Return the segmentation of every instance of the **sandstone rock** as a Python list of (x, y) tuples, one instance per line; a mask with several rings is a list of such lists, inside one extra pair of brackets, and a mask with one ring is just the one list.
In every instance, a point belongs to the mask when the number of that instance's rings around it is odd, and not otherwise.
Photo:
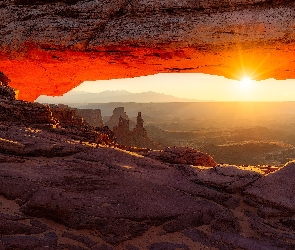
[[(187, 148), (174, 148), (163, 151), (150, 151), (152, 158), (112, 147), (101, 147), (96, 148), (92, 145), (71, 139), (69, 129), (55, 129), (41, 130), (27, 124), (7, 123), (1, 120), (0, 131), (0, 138), (3, 138), (5, 147), (11, 146), (9, 142), (16, 142), (25, 145), (23, 149), (9, 147), (9, 151), (1, 150), (0, 159), (8, 159), (0, 162), (0, 249), (91, 249), (113, 249), (134, 246), (133, 249), (140, 248), (142, 244), (151, 249), (173, 249), (200, 246), (219, 249), (293, 249), (295, 238), (294, 224), (295, 219), (292, 204), (292, 170), (294, 163), (289, 163), (283, 168), (266, 176), (237, 166), (217, 165), (209, 155)], [(15, 105), (27, 106), (22, 102), (9, 101), (13, 111)], [(138, 128), (142, 128), (142, 121), (139, 115)], [(248, 197), (244, 197), (244, 188)], [(280, 185), (284, 180), (285, 186)], [(199, 166), (189, 166), (195, 164)]]
[[(1, 182), (0, 183), (0, 194), (9, 199), (13, 199), (14, 200), (18, 199), (21, 204), (25, 203), (34, 192), (39, 186), (38, 184), (34, 184), (26, 181), (23, 179), (15, 177), (10, 176), (10, 178), (6, 178), (4, 173), (2, 173), (0, 177)], [(0, 163), (0, 167), (4, 165)]]
[(0, 138), (0, 148), (2, 152), (14, 153), (19, 152), (21, 154), (23, 153), (25, 146), (26, 145), (17, 142), (8, 140), (6, 139)]
[(227, 247), (223, 247), (222, 249), (241, 249), (250, 250), (254, 249), (269, 250), (278, 250), (289, 249), (287, 248), (283, 248), (276, 246), (264, 241), (258, 240), (254, 238), (246, 238), (240, 235), (231, 233), (224, 232), (220, 231), (222, 232), (214, 233), (212, 238), (215, 240), (221, 242), (218, 244), (223, 244)]
[[(87, 248), (75, 245), (69, 244), (59, 244), (58, 247), (58, 249), (65, 250), (63, 249), (72, 250), (87, 250), (90, 248)], [(94, 249), (96, 248), (91, 248)]]
[[(67, 162), (63, 161), (58, 162), (54, 159), (55, 164), (45, 166), (41, 166), (36, 169), (32, 163), (21, 165), (27, 171), (14, 167), (13, 174), (7, 165), (0, 164), (2, 177), (0, 188), (0, 193), (12, 199), (22, 199), (21, 206), (21, 211), (29, 216), (46, 218), (78, 230), (86, 229), (99, 231), (104, 240), (112, 244), (138, 237), (152, 226), (158, 226), (170, 220), (171, 217), (179, 217), (178, 225), (183, 228), (210, 222), (211, 215), (216, 216), (220, 210), (217, 205), (208, 203), (202, 200), (198, 200), (192, 195), (187, 195), (180, 191), (175, 191), (181, 183), (184, 187), (197, 185), (182, 177), (181, 172), (157, 161), (137, 155), (110, 148), (103, 149), (92, 149), (90, 154), (80, 153), (81, 156), (93, 157), (87, 161), (82, 161), (82, 157), (72, 158), (80, 161)], [(199, 222), (197, 217), (194, 225), (189, 222), (197, 210), (200, 217)], [(179, 179), (176, 183), (172, 176)], [(13, 179), (14, 175), (22, 178)], [(12, 191), (10, 186), (15, 186)], [(210, 206), (214, 206), (212, 212)], [(31, 177), (34, 171), (34, 178)]]
[(238, 221), (233, 215), (230, 211), (225, 211), (224, 214), (217, 216), (216, 220), (211, 223), (211, 226), (214, 231), (218, 231), (230, 233), (237, 234), (241, 231)]
[[(114, 43), (131, 42), (132, 37), (135, 41), (148, 43), (153, 41), (153, 44), (171, 42), (173, 36), (173, 41), (180, 43), (180, 41), (192, 44), (197, 43), (202, 44), (206, 43), (206, 36), (218, 23), (218, 19), (212, 24), (209, 23), (209, 17), (203, 17), (208, 12), (213, 14), (221, 12), (225, 10), (231, 10), (234, 14), (227, 14), (229, 20), (223, 23), (223, 28), (227, 30), (227, 27), (231, 23), (236, 25), (240, 23), (236, 19), (235, 12), (240, 10), (247, 9), (253, 5), (267, 2), (264, 0), (208, 1), (204, 0), (193, 2), (188, 0), (177, 3), (171, 0), (159, 1), (148, 1), (144, 0), (128, 2), (123, 0), (117, 1), (110, 1), (106, 3), (102, 1), (93, 1), (77, 0), (73, 1), (58, 0), (54, 1), (15, 1), (11, 2), (7, 1), (2, 2), (7, 7), (1, 10), (3, 25), (3, 35), (1, 39), (1, 44), (17, 49), (28, 40), (36, 44), (40, 44), (48, 48), (66, 47), (71, 46), (77, 49), (93, 48), (101, 43), (107, 44), (111, 41)], [(230, 38), (220, 33), (220, 37), (215, 36), (217, 42), (226, 41)], [(282, 2), (276, 0), (266, 4), (267, 8), (271, 8), (277, 4), (281, 4)], [(250, 22), (247, 13), (241, 13), (242, 19), (244, 21)], [(205, 24), (211, 25), (203, 33), (196, 28), (206, 26)], [(189, 27), (196, 32), (196, 37), (192, 36)], [(185, 20), (180, 19), (184, 13), (189, 17)], [(192, 18), (197, 14), (202, 15), (202, 18)], [(164, 27), (166, 22), (173, 27)], [(37, 11), (33, 11), (32, 7), (38, 7)], [(13, 22), (14, 26), (8, 26), (9, 22)], [(144, 35), (149, 35), (149, 38), (143, 39)], [(51, 17), (54, 16), (55, 21), (53, 24)], [(253, 24), (256, 24), (255, 20), (251, 20)], [(258, 36), (257, 32), (251, 36)], [(259, 36), (265, 37), (266, 33)], [(121, 28), (121, 33), (117, 31)], [(78, 26), (81, 30), (77, 31)], [(33, 27), (29, 33), (30, 27)], [(286, 26), (283, 30), (287, 30)], [(236, 8), (239, 6), (243, 8)]]
[(132, 134), (130, 130), (129, 129), (129, 120), (124, 118), (120, 116), (119, 119), (119, 121), (117, 125), (113, 127), (114, 136), (115, 136), (117, 141), (119, 144), (129, 146), (129, 143), (132, 137)]
[(81, 145), (75, 143), (69, 138), (62, 136), (54, 134), (38, 129), (27, 128), (25, 127), (11, 126), (6, 130), (0, 130), (0, 147), (2, 151), (10, 154), (19, 155), (43, 156), (52, 157), (57, 156), (70, 155), (81, 151)]
[(120, 115), (118, 125), (113, 127), (114, 136), (116, 137), (117, 144), (128, 147), (141, 148), (151, 148), (156, 149), (161, 148), (161, 146), (156, 144), (155, 142), (154, 142), (148, 137), (147, 132), (143, 125), (143, 120), (141, 116), (141, 112), (138, 112), (137, 121), (135, 128), (131, 131), (130, 132), (129, 124), (129, 120), (125, 119), (121, 116)]
[(124, 107), (118, 107), (113, 110), (113, 114), (110, 118), (105, 124), (107, 126), (108, 126), (112, 131), (114, 127), (118, 125), (120, 117), (121, 117), (125, 120), (128, 120), (129, 122), (129, 118), (128, 116), (124, 110)]
[(66, 105), (61, 104), (57, 105), (50, 104), (49, 106), (53, 116), (54, 117), (58, 120), (60, 126), (65, 127), (72, 127), (81, 128), (88, 125), (82, 117), (76, 114), (76, 109), (73, 109)]
[(259, 180), (255, 182), (249, 187), (245, 190), (247, 195), (263, 204), (269, 205), (273, 205), (273, 206), (281, 209), (285, 209), (294, 212), (295, 210), (295, 193), (293, 187), (294, 186), (295, 174), (294, 167), (295, 169), (295, 162), (288, 162), (284, 167), (277, 171), (270, 174)]
[(56, 120), (52, 116), (49, 107), (42, 105), (42, 104), (26, 102), (22, 101), (15, 100), (9, 99), (1, 99), (0, 106), (0, 116), (1, 120), (7, 123), (20, 124), (29, 124), (32, 126), (37, 125), (46, 124), (52, 127), (56, 124)]
[(8, 86), (11, 81), (4, 73), (0, 71), (0, 85), (4, 86)]
[(251, 171), (246, 168), (236, 166), (226, 165), (219, 165), (214, 168), (207, 169), (196, 173), (197, 177), (193, 180), (197, 182), (197, 183), (201, 183), (205, 185), (222, 189), (231, 192), (241, 191), (245, 187), (263, 176), (261, 174), (253, 171)]
[(4, 236), (0, 237), (2, 243), (6, 248), (11, 249), (24, 249), (42, 247), (56, 247), (57, 245), (57, 236), (55, 233), (51, 232), (52, 233), (48, 233), (42, 238), (41, 238), (34, 236)]
[[(294, 20), (294, 4), (290, 1), (239, 0), (235, 1), (193, 1), (189, 0), (178, 2), (170, 0), (160, 1), (101, 1), (88, 0), (74, 1), (24, 1), (30, 4), (25, 4), (21, 1), (13, 1), (3, 0), (1, 4), (0, 12), (2, 27), (0, 40), (2, 56), (1, 67), (11, 78), (15, 88), (20, 90), (20, 96), (27, 100), (33, 100), (41, 94), (61, 95), (86, 80), (90, 80), (120, 78), (154, 74), (161, 72), (197, 72), (215, 74), (222, 74), (229, 78), (239, 77), (241, 69), (238, 58), (242, 56), (245, 65), (252, 68), (268, 54), (269, 59), (260, 65), (260, 72), (268, 72), (256, 77), (283, 79), (294, 77), (294, 64), (293, 60), (294, 34), (290, 20)], [(272, 63), (279, 59), (278, 68), (272, 70)], [(232, 71), (224, 72), (223, 67), (231, 67)], [(25, 74), (19, 74), (16, 69), (20, 70)]]
[(256, 234), (257, 235), (259, 235), (262, 241), (261, 243), (264, 243), (264, 245), (271, 245), (276, 248), (273, 249), (292, 249), (294, 245), (293, 243), (295, 239), (294, 235), (291, 229), (282, 225), (280, 222), (280, 217), (276, 218), (276, 220), (266, 220), (261, 218), (250, 212), (245, 211), (245, 215), (247, 216), (252, 229)]
[(40, 220), (31, 219), (30, 222), (31, 225), (38, 228), (45, 230), (53, 230), (45, 224), (39, 221)]
[(182, 215), (178, 218), (164, 225), (163, 227), (166, 232), (178, 232), (183, 230), (201, 226), (204, 225), (208, 225), (214, 220), (218, 217), (222, 217), (222, 213), (225, 212), (223, 208), (211, 202), (202, 201), (192, 214), (188, 214)]
[(126, 250), (139, 250), (139, 248), (132, 245), (128, 245), (130, 244), (126, 245)]
[(39, 234), (45, 232), (45, 230), (43, 230), (37, 227), (31, 226), (21, 223), (15, 221), (11, 221), (8, 219), (0, 219), (0, 235), (6, 235), (23, 234), (28, 235), (35, 234)]
[(95, 244), (96, 246), (96, 242), (95, 242), (87, 237), (82, 235), (77, 235), (67, 232), (65, 232), (61, 235), (64, 237), (66, 237), (74, 240), (79, 242), (83, 244), (87, 247), (90, 248), (94, 246)]
[(19, 158), (9, 155), (0, 154), (0, 162), (5, 163), (22, 163), (26, 160)]
[(17, 92), (13, 89), (8, 86), (2, 85), (0, 85), (0, 95), (1, 99), (15, 100), (17, 96)]
[(101, 111), (100, 109), (76, 109), (76, 114), (84, 118), (85, 121), (90, 125), (94, 127), (100, 127), (104, 126), (104, 123), (102, 118)]
[(98, 246), (96, 246), (91, 249), (95, 250), (113, 250), (114, 248), (108, 245), (104, 244)]
[(178, 244), (167, 242), (161, 242), (157, 243), (154, 243), (147, 248), (150, 250), (189, 250), (189, 247), (187, 245), (183, 244)]
[(163, 151), (153, 151), (147, 152), (146, 156), (165, 162), (167, 162), (173, 164), (184, 164), (198, 166), (205, 166), (214, 167), (218, 164), (212, 159), (212, 157), (205, 153), (186, 147), (175, 147), (173, 148), (167, 148)]
[(2, 99), (15, 100), (17, 96), (17, 91), (12, 88), (8, 85), (10, 83), (10, 79), (2, 72), (0, 70), (0, 98)]
[(194, 228), (195, 229), (186, 230), (184, 231), (184, 235), (189, 238), (193, 241), (198, 242), (206, 246), (211, 248), (215, 247), (218, 249), (228, 249), (226, 248), (221, 248), (223, 247), (222, 244), (219, 244), (206, 234), (198, 229)]

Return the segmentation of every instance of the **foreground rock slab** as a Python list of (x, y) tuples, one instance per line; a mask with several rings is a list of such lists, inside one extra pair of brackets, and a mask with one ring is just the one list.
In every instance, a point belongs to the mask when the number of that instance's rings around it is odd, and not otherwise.
[[(59, 138), (55, 133), (49, 131), (43, 132), (43, 143), (63, 143), (65, 149), (67, 143), (76, 149), (69, 154), (61, 155), (25, 155), (12, 151), (0, 151), (0, 176), (0, 249), (78, 249), (220, 249), (293, 249), (295, 240), (293, 193), (294, 178), (290, 178), (294, 163), (290, 163), (276, 172), (267, 175), (234, 166), (203, 167), (179, 163), (168, 163), (112, 147), (98, 148), (72, 140), (64, 135)], [(6, 140), (21, 141), (22, 137), (11, 132), (2, 135)], [(287, 185), (279, 186), (283, 179)], [(271, 187), (277, 190), (268, 194)], [(27, 144), (27, 150), (35, 146)]]

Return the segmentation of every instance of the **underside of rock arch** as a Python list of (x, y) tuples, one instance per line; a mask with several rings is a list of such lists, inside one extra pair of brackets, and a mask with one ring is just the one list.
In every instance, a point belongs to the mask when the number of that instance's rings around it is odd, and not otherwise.
[(60, 95), (70, 90), (86, 80), (93, 80), (123, 78), (154, 74), (162, 72), (195, 72), (219, 75), (237, 80), (246, 74), (257, 80), (270, 78), (281, 79), (295, 79), (295, 1), (265, 0), (185, 0), (181, 1), (167, 0), (110, 0), (106, 1), (96, 0), (35, 0), (15, 1), (1, 0), (0, 5), (1, 28), (0, 33), (0, 68), (11, 80), (11, 86), (19, 90), (19, 99), (33, 101), (40, 95)]

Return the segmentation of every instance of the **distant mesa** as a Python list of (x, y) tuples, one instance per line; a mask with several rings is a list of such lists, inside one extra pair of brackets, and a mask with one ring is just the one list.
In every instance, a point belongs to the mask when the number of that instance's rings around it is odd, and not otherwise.
[(61, 96), (57, 96), (53, 97), (49, 96), (41, 96), (35, 101), (42, 103), (50, 103), (57, 104), (62, 103), (66, 104), (79, 103), (100, 103), (121, 102), (126, 102), (147, 103), (154, 102), (158, 103), (167, 102), (194, 102), (198, 101), (194, 99), (180, 98), (174, 96), (168, 95), (162, 93), (158, 93), (151, 91), (139, 93), (132, 93), (124, 90), (120, 90), (114, 91), (107, 90), (99, 93), (94, 93), (79, 91), (75, 91), (69, 92)]

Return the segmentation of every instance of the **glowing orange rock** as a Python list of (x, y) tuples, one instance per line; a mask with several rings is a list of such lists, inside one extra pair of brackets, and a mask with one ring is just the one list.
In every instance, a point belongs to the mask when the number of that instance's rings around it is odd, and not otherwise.
[(270, 78), (281, 79), (286, 79), (295, 78), (295, 44), (263, 46), (256, 48), (215, 50), (211, 51), (207, 49), (204, 51), (198, 48), (163, 46), (158, 48), (138, 47), (101, 47), (92, 52), (62, 51), (51, 50), (47, 51), (34, 48), (29, 49), (25, 53), (15, 54), (1, 54), (0, 68), (11, 80), (11, 86), (19, 91), (19, 99), (30, 101), (34, 101), (39, 95), (47, 95), (56, 96), (64, 94), (84, 81), (89, 80), (102, 80), (118, 78), (127, 78), (146, 75), (150, 75), (162, 72), (194, 72), (225, 76), (226, 78), (240, 79), (246, 74), (257, 80)]

